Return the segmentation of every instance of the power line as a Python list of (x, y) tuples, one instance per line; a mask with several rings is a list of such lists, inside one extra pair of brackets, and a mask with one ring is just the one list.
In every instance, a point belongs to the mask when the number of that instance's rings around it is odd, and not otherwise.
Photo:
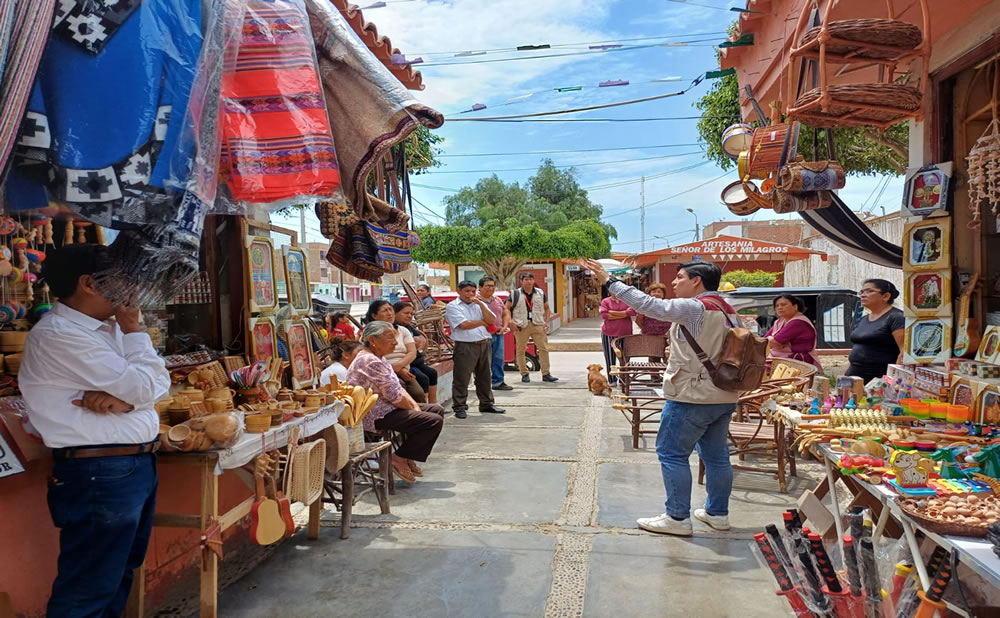
[[(643, 45), (638, 45), (608, 49), (580, 51), (557, 54), (548, 54), (478, 60), (471, 60), (447, 62), (414, 63), (410, 65), (422, 69), (428, 67), (443, 67), (461, 65), (479, 64), (503, 62), (557, 58), (564, 57), (579, 56), (641, 50), (659, 47), (690, 47), (702, 45), (690, 45), (690, 43), (701, 43), (715, 39), (697, 39), (695, 40), (672, 43), (659, 43)], [(716, 47), (714, 45), (703, 45), (709, 47)]]
[(454, 119), (449, 119), (450, 122), (462, 121), (467, 122), (510, 123), (550, 123), (573, 122), (590, 122), (594, 123), (605, 122), (615, 123), (620, 122), (650, 122), (665, 121), (698, 120), (702, 118), (710, 118), (733, 119), (738, 122), (739, 116), (725, 115), (727, 116), (687, 116), (665, 117), (627, 118), (559, 118), (549, 119), (529, 118), (507, 119), (474, 118)]
[[(682, 157), (701, 154), (704, 151), (692, 151), (689, 152), (650, 157), (609, 161), (580, 163), (576, 164), (560, 165), (552, 166), (558, 169), (600, 165), (606, 165), (622, 163), (637, 162)], [(536, 171), (538, 166), (526, 168), (492, 169), (468, 170), (437, 170), (425, 172), (428, 174), (446, 174), (469, 173), (489, 173), (506, 172), (529, 171)]]
[(476, 153), (444, 154), (436, 155), (436, 158), (479, 157), (506, 156), (535, 155), (560, 154), (567, 153), (579, 153), (602, 152), (632, 150), (660, 149), (678, 147), (695, 147), (701, 145), (698, 143), (683, 143), (681, 144), (669, 144), (645, 146), (616, 147), (612, 148), (575, 149), (557, 150), (551, 150), (516, 152), (498, 153)]
[[(716, 35), (727, 35), (726, 31), (713, 31), (709, 32), (690, 33), (654, 36), (579, 42), (568, 43), (550, 44), (549, 48), (557, 48), (572, 47), (580, 45), (591, 45), (621, 43), (625, 43), (663, 39), (693, 37)], [(518, 48), (528, 47), (526, 45), (515, 45), (510, 47), (451, 51), (410, 53), (414, 56), (452, 55), (457, 54), (482, 54), (506, 52), (532, 51)]]
[(641, 243), (647, 240), (669, 240), (674, 237), (685, 235), (695, 231), (694, 228), (674, 233), (664, 236), (653, 236), (650, 238), (632, 241), (618, 242), (613, 242), (612, 245), (624, 245)]
[[(731, 172), (727, 172), (718, 177), (717, 177), (691, 188), (648, 204), (647, 203), (646, 207), (661, 203), (680, 196), (686, 194), (731, 175)], [(612, 217), (618, 216), (639, 210), (641, 207), (631, 209), (601, 217), (605, 219)]]

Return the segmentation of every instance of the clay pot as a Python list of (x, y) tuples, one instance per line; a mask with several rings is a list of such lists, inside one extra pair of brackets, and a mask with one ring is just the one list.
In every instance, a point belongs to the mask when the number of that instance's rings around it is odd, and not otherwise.
[(260, 388), (256, 386), (252, 387), (242, 388), (237, 392), (237, 398), (244, 403), (255, 404), (259, 402), (260, 398)]
[(190, 387), (182, 390), (180, 394), (188, 399), (188, 401), (195, 402), (193, 401), (203, 402), (205, 398), (205, 393), (200, 389)]
[(316, 407), (320, 407), (326, 404), (326, 396), (322, 394), (315, 394), (311, 393), (306, 396), (304, 403), (306, 408)]
[(276, 397), (277, 400), (282, 402), (293, 401), (293, 394), (291, 390), (285, 389), (281, 389), (278, 393)]
[(236, 391), (228, 387), (214, 387), (207, 390), (205, 394), (206, 399), (213, 398), (217, 399), (230, 400), (236, 396)]
[(295, 391), (293, 394), (293, 398), (295, 402), (300, 402), (300, 403), (305, 401), (307, 395), (306, 391)]
[(184, 408), (170, 408), (167, 413), (169, 421), (171, 426), (179, 425), (191, 419), (192, 415), (190, 407), (186, 407)]

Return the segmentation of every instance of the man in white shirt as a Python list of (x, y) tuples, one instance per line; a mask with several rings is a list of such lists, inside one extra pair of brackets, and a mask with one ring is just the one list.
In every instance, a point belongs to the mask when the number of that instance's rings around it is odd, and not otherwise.
[(131, 587), (133, 570), (143, 563), (152, 527), (157, 483), (155, 449), (158, 444), (159, 419), (152, 404), (167, 394), (170, 384), (169, 373), (140, 325), (138, 308), (115, 307), (98, 290), (93, 275), (108, 268), (108, 252), (105, 246), (79, 244), (48, 254), (43, 275), (58, 303), (32, 328), (26, 343), (19, 378), (30, 421), (53, 450), (54, 467), (48, 490), (48, 504), (53, 523), (61, 530), (58, 571), (47, 610), (47, 616), (117, 616), (123, 613)]
[(451, 331), (451, 337), (455, 344), (452, 395), (455, 417), (459, 419), (467, 418), (469, 378), (475, 373), (476, 394), (479, 400), (479, 411), (485, 413), (504, 413), (505, 409), (495, 407), (492, 389), (491, 362), (491, 338), (486, 326), (494, 325), (496, 319), (494, 313), (480, 300), (476, 298), (477, 289), (476, 284), (470, 281), (462, 281), (458, 286), (459, 297), (447, 305), (446, 315)]

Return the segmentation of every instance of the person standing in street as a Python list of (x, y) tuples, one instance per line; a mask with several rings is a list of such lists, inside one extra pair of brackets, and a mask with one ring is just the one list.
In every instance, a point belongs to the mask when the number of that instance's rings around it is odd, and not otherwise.
[(613, 345), (615, 339), (626, 336), (631, 335), (633, 331), (632, 319), (637, 313), (613, 294), (609, 295), (600, 302), (600, 314), (602, 319), (601, 338), (609, 384), (614, 385), (618, 381), (617, 376), (612, 374), (612, 368), (618, 364)]
[(477, 297), (476, 284), (470, 281), (461, 281), (458, 286), (459, 297), (447, 305), (446, 318), (451, 330), (451, 337), (455, 345), (453, 360), (454, 365), (452, 390), (453, 408), (457, 419), (467, 418), (469, 380), (474, 373), (476, 392), (479, 402), (479, 411), (485, 413), (505, 413), (504, 409), (495, 406), (491, 385), (491, 339), (487, 328), (496, 322), (495, 314)]
[(535, 288), (534, 277), (529, 271), (519, 275), (519, 287), (513, 291), (506, 304), (507, 308), (510, 313), (515, 333), (517, 362), (523, 383), (530, 383), (526, 361), (526, 349), (529, 338), (533, 340), (540, 360), (543, 382), (555, 382), (559, 379), (551, 375), (547, 341), (547, 330), (552, 317), (549, 303), (544, 291)]
[(505, 303), (495, 296), (496, 286), (495, 278), (484, 276), (479, 281), (479, 297), (494, 314), (496, 321), (493, 326), (486, 329), (491, 332), (491, 365), (492, 387), (494, 391), (507, 391), (514, 389), (508, 385), (504, 381), (504, 336), (510, 329), (511, 315)]
[(48, 506), (54, 525), (60, 529), (58, 570), (47, 609), (47, 617), (122, 616), (130, 592), (134, 570), (144, 562), (152, 528), (158, 479), (155, 452), (158, 445), (159, 418), (153, 404), (167, 394), (171, 378), (147, 334), (142, 330), (138, 308), (116, 307), (99, 292), (93, 275), (110, 267), (107, 247), (100, 245), (74, 244), (48, 255), (42, 274), (53, 295), (60, 299), (29, 333), (18, 378), (30, 420), (52, 452), (54, 464), (48, 487)]
[(728, 446), (728, 429), (740, 393), (718, 388), (685, 334), (689, 333), (711, 361), (717, 365), (729, 329), (740, 325), (736, 311), (717, 294), (722, 272), (718, 265), (704, 261), (694, 261), (681, 264), (672, 283), (676, 299), (655, 298), (610, 277), (599, 262), (587, 259), (582, 262), (616, 296), (641, 315), (672, 322), (670, 333), (671, 348), (663, 384), (665, 403), (656, 440), (656, 448), (666, 493), (665, 513), (655, 517), (639, 518), (636, 523), (640, 528), (657, 533), (687, 536), (693, 533), (690, 516), (692, 479), (690, 457), (695, 448), (705, 465), (707, 498), (705, 507), (694, 510), (694, 517), (716, 530), (729, 530), (728, 510), (733, 478)]

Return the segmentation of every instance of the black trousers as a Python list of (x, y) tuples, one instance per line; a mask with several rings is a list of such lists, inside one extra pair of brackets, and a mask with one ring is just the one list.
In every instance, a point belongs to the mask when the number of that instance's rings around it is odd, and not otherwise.
[(396, 431), (404, 435), (404, 440), (396, 451), (396, 456), (421, 462), (426, 461), (443, 427), (443, 410), (440, 406), (433, 404), (420, 404), (421, 411), (396, 409), (386, 414), (383, 418), (376, 420), (374, 424), (376, 429)]
[(424, 391), (427, 392), (430, 386), (436, 386), (438, 383), (438, 374), (436, 370), (426, 364), (424, 357), (420, 356), (410, 364), (410, 370), (414, 375), (416, 379)]
[(475, 374), (475, 386), (480, 409), (494, 404), (492, 388), (491, 360), (492, 352), (490, 338), (477, 343), (460, 342), (456, 341), (453, 358), (454, 366), (452, 393), (453, 409), (468, 409), (468, 388), (471, 377)]
[(602, 345), (608, 378), (609, 384), (617, 384), (617, 376), (611, 375), (612, 366), (613, 367), (619, 363), (613, 347), (613, 341), (619, 337), (615, 336), (611, 336), (601, 333)]

